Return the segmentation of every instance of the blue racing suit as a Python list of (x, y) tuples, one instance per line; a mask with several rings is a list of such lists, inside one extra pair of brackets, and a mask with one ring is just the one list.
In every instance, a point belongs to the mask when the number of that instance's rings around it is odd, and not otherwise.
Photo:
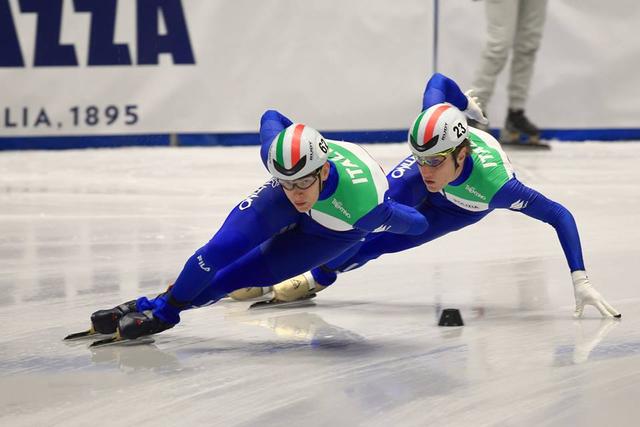
[[(137, 300), (138, 312), (151, 309), (156, 317), (167, 323), (179, 323), (179, 313), (182, 309), (210, 304), (236, 289), (254, 286), (269, 286), (327, 262), (359, 242), (376, 229), (385, 229), (389, 233), (419, 235), (426, 231), (426, 218), (414, 209), (397, 203), (388, 197), (388, 183), (382, 170), (368, 154), (356, 144), (327, 140), (329, 147), (329, 177), (322, 185), (319, 199), (309, 212), (301, 213), (291, 204), (277, 180), (273, 179), (263, 184), (234, 208), (218, 231), (209, 242), (197, 250), (187, 261), (182, 271), (168, 292), (152, 300), (143, 297)], [(269, 110), (262, 116), (260, 131), (262, 161), (266, 165), (269, 145), (280, 132), (293, 123), (277, 111)]]
[[(462, 171), (458, 178), (446, 186), (441, 192), (432, 193), (427, 190), (413, 156), (408, 156), (387, 175), (390, 197), (400, 203), (414, 207), (427, 218), (428, 228), (418, 235), (395, 235), (387, 232), (373, 234), (329, 262), (311, 271), (318, 283), (326, 287), (337, 279), (337, 272), (344, 272), (359, 267), (383, 254), (398, 252), (424, 244), (444, 235), (478, 222), (495, 209), (507, 209), (519, 212), (549, 224), (555, 229), (571, 271), (585, 270), (578, 230), (573, 217), (566, 208), (523, 184), (517, 179), (509, 161), (499, 144), (490, 134), (470, 127), (471, 155), (465, 159)], [(468, 107), (468, 100), (455, 82), (441, 74), (436, 74), (428, 81), (423, 98), (423, 111), (437, 103), (448, 102), (463, 111)]]

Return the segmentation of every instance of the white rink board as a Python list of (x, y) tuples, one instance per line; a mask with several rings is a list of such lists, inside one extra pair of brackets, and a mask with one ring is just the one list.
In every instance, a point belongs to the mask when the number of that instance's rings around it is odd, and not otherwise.
[[(42, 14), (27, 11), (19, 0), (2, 0), (5, 19), (10, 24), (0, 29), (0, 79), (4, 82), (0, 107), (0, 136), (256, 132), (261, 112), (272, 107), (324, 130), (404, 130), (419, 108), (425, 84), (433, 69), (434, 1), (341, 0), (175, 0), (103, 2), (101, 13), (82, 12), (72, 0), (42, 2)], [(639, 128), (637, 101), (640, 97), (639, 46), (636, 27), (640, 14), (635, 0), (618, 0), (614, 6), (598, 0), (550, 0), (547, 21), (532, 84), (528, 113), (542, 129)], [(439, 71), (451, 76), (465, 89), (470, 88), (485, 37), (484, 3), (467, 0), (440, 1), (439, 40)], [(502, 125), (505, 116), (507, 65), (488, 111), (494, 127)], [(9, 45), (15, 45), (21, 54), (22, 66), (4, 67)], [(106, 46), (92, 48), (91, 33), (98, 30), (113, 33)], [(174, 47), (141, 57), (168, 34), (175, 39)], [(38, 52), (53, 52), (47, 60), (64, 65), (38, 65)], [(148, 31), (136, 21), (138, 17), (148, 25), (157, 14), (157, 29)], [(91, 65), (92, 52), (107, 63), (119, 65)], [(143, 13), (135, 5), (156, 4), (157, 8)], [(50, 33), (38, 28), (38, 19), (49, 24)], [(121, 54), (107, 54), (118, 46)], [(38, 48), (38, 37), (46, 41)]]

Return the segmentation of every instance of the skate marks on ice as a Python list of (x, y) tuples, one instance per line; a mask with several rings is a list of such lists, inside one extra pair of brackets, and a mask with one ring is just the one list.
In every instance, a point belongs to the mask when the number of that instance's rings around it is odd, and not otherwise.
[[(126, 413), (127, 422), (150, 425), (149, 414), (160, 412), (166, 425), (299, 425), (424, 425), (635, 425), (639, 416), (636, 399), (640, 391), (640, 329), (637, 288), (628, 272), (640, 255), (632, 235), (640, 208), (638, 151), (634, 144), (585, 144), (554, 144), (552, 152), (515, 151), (508, 153), (521, 179), (571, 208), (577, 216), (591, 280), (624, 315), (619, 323), (603, 322), (590, 306), (584, 320), (572, 320), (573, 298), (561, 250), (552, 229), (513, 212), (491, 215), (476, 226), (411, 251), (412, 256), (387, 256), (349, 274), (313, 300), (316, 306), (253, 311), (241, 304), (237, 318), (230, 315), (232, 305), (224, 303), (185, 314), (182, 324), (155, 336), (155, 344), (87, 349), (88, 340), (64, 342), (60, 338), (87, 325), (92, 310), (114, 306), (135, 296), (159, 292), (171, 281), (193, 249), (209, 239), (225, 213), (266, 178), (254, 148), (224, 149), (141, 149), (0, 153), (0, 324), (0, 424), (14, 426), (47, 425), (82, 426), (120, 414), (123, 402), (145, 402), (145, 411)], [(367, 147), (389, 169), (407, 149), (402, 144)], [(447, 329), (437, 327), (438, 308), (460, 308), (466, 326)], [(234, 178), (222, 183), (211, 179), (213, 170)]]
[[(625, 377), (639, 372), (627, 363), (640, 357), (638, 333), (625, 327), (625, 321), (592, 318), (573, 321), (569, 311), (535, 311), (518, 314), (518, 309), (496, 305), (458, 305), (467, 325), (457, 329), (436, 327), (437, 305), (408, 301), (394, 301), (347, 304), (332, 292), (310, 308), (246, 311), (246, 304), (239, 303), (239, 308), (211, 307), (185, 315), (184, 324), (155, 336), (156, 344), (130, 347), (116, 346), (92, 349), (59, 341), (38, 358), (37, 349), (27, 346), (32, 337), (15, 338), (8, 351), (22, 356), (22, 375), (17, 365), (5, 364), (2, 370), (11, 378), (1, 380), (5, 386), (16, 387), (16, 378), (52, 392), (61, 380), (69, 387), (60, 397), (87, 406), (93, 415), (104, 416), (118, 404), (110, 397), (120, 389), (141, 400), (147, 393), (148, 409), (157, 409), (189, 395), (189, 410), (172, 409), (171, 421), (177, 421), (178, 415), (193, 422), (203, 421), (204, 414), (212, 408), (224, 408), (237, 399), (270, 395), (263, 403), (234, 415), (220, 414), (220, 425), (249, 425), (259, 421), (267, 426), (298, 417), (315, 419), (311, 426), (327, 422), (381, 425), (419, 424), (426, 421), (425, 408), (429, 408), (429, 420), (463, 424), (472, 416), (488, 422), (506, 421), (502, 414), (513, 414), (509, 407), (521, 408), (520, 419), (532, 420), (542, 415), (530, 408), (542, 408), (547, 415), (553, 417), (554, 401), (573, 397), (581, 390), (599, 391), (595, 385), (634, 387), (615, 369), (611, 374), (612, 362), (626, 368)], [(42, 405), (29, 404), (34, 416), (22, 416), (4, 407), (27, 426), (46, 414), (61, 423), (66, 419), (82, 421), (73, 408), (58, 400), (36, 393)], [(87, 387), (93, 391), (95, 403), (82, 396)], [(346, 413), (339, 420), (332, 415), (343, 404)], [(630, 313), (632, 304), (622, 304), (620, 309)], [(100, 381), (95, 386), (82, 382), (83, 375), (87, 381)], [(37, 379), (43, 375), (48, 378), (48, 386)], [(468, 408), (493, 408), (488, 413)], [(159, 395), (152, 391), (159, 387), (166, 390)], [(118, 377), (117, 372), (134, 377)], [(26, 393), (16, 394), (27, 400)], [(17, 402), (14, 396), (6, 402)]]

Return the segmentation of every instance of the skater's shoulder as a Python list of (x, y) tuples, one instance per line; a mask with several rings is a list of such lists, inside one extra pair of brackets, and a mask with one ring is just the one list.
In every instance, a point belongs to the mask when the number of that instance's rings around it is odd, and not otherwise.
[(499, 142), (490, 132), (477, 128), (469, 126), (468, 133), (468, 137), (473, 146), (474, 145), (484, 146), (502, 150)]
[(507, 156), (496, 139), (486, 132), (479, 130), (472, 129), (469, 134), (469, 138), (471, 149), (471, 157), (473, 164), (473, 169), (469, 177), (468, 181), (473, 182), (473, 186), (477, 188), (482, 188), (484, 193), (490, 198), (507, 182), (514, 176), (514, 170)]
[(367, 184), (377, 187), (381, 187), (383, 193), (388, 187), (385, 172), (381, 166), (363, 147), (358, 144), (342, 141), (327, 140), (329, 147), (329, 161), (333, 164), (340, 175), (342, 181), (346, 181), (363, 188)]
[(477, 130), (472, 128), (469, 133), (469, 138), (471, 150), (471, 155), (474, 159), (474, 163), (478, 163), (481, 168), (485, 170), (502, 169), (507, 169), (512, 175), (512, 165), (507, 155), (502, 148), (499, 142), (490, 134), (481, 130)]

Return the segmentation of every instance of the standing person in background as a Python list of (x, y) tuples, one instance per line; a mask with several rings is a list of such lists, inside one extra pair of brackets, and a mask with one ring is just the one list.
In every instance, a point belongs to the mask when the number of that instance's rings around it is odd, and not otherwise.
[[(497, 77), (503, 69), (510, 54), (512, 55), (508, 88), (508, 110), (504, 127), (501, 132), (500, 139), (503, 144), (525, 143), (539, 145), (540, 130), (525, 115), (525, 109), (536, 56), (541, 41), (547, 6), (547, 0), (485, 0), (487, 23), (487, 42), (481, 57), (479, 66), (475, 74), (472, 86), (480, 104), (486, 110), (493, 94)], [(469, 125), (487, 131), (489, 126), (471, 120)]]

